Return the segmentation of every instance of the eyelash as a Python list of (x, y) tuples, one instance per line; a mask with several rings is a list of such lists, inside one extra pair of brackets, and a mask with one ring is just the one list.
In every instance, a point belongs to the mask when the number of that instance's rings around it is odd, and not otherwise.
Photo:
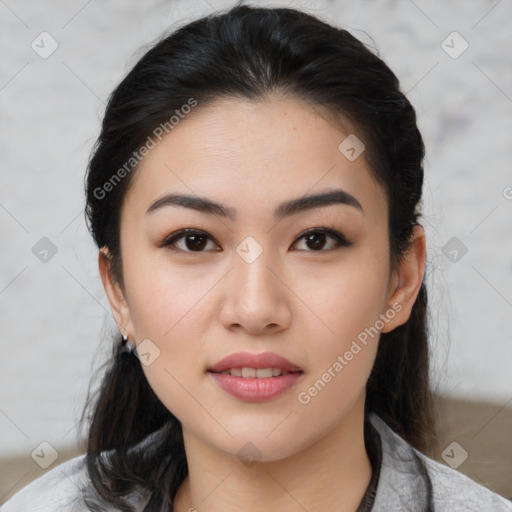
[[(306, 250), (305, 252), (315, 253), (328, 252), (345, 247), (351, 246), (352, 242), (348, 241), (344, 235), (338, 231), (331, 228), (312, 228), (303, 233), (295, 240), (294, 244), (309, 235), (319, 233), (329, 235), (338, 244), (334, 247), (326, 250), (322, 249), (318, 250)], [(216, 243), (215, 239), (214, 239), (204, 231), (192, 228), (184, 228), (166, 237), (158, 243), (159, 247), (165, 247), (171, 250), (187, 253), (197, 253), (208, 252), (203, 250), (199, 251), (194, 251), (179, 249), (172, 246), (174, 243), (188, 235), (201, 235), (205, 236)]]

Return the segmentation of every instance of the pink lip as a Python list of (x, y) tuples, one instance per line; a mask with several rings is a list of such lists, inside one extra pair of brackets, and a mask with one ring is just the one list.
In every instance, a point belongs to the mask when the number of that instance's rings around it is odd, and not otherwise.
[(246, 352), (238, 352), (229, 355), (218, 362), (208, 370), (215, 373), (219, 373), (230, 368), (243, 368), (243, 367), (259, 369), (274, 367), (289, 372), (298, 372), (302, 371), (301, 368), (295, 365), (283, 357), (271, 352), (266, 352), (257, 354), (253, 354)]
[(227, 374), (217, 373), (210, 372), (210, 374), (220, 386), (224, 390), (237, 398), (250, 402), (261, 402), (272, 399), (280, 395), (296, 384), (299, 379), (303, 376), (303, 372), (289, 373), (277, 377), (261, 378), (248, 378), (232, 376)]
[[(280, 395), (296, 384), (304, 373), (300, 368), (278, 354), (268, 352), (259, 354), (252, 354), (245, 352), (238, 352), (224, 358), (208, 370), (210, 374), (223, 390), (240, 399), (251, 402), (261, 402), (272, 399)], [(261, 378), (252, 378), (238, 377), (219, 373), (230, 368), (243, 368), (245, 367), (258, 369), (265, 368), (278, 368), (290, 373), (275, 377)]]

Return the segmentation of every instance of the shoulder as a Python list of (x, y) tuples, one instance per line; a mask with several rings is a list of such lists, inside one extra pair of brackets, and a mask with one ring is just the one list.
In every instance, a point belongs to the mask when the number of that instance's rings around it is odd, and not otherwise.
[[(378, 415), (370, 414), (370, 421), (377, 431), (381, 440), (382, 455), (380, 476), (375, 499), (375, 512), (435, 510), (437, 512), (466, 512), (488, 510), (495, 512), (512, 512), (512, 503), (457, 471), (431, 459), (416, 450), (395, 432)], [(430, 501), (431, 508), (427, 507)]]
[[(86, 454), (81, 454), (60, 464), (47, 472), (42, 476), (30, 483), (15, 494), (5, 503), (0, 508), (0, 512), (90, 512), (90, 508), (86, 504), (84, 500), (93, 496), (94, 505), (103, 512), (115, 512), (119, 510), (97, 496), (95, 492), (91, 492), (94, 488), (88, 473), (86, 463)], [(143, 510), (147, 497), (141, 488), (135, 487), (125, 498), (125, 503), (137, 511)]]
[[(96, 494), (86, 466), (86, 454), (84, 453), (68, 460), (49, 470), (42, 476), (31, 482), (15, 494), (0, 507), (0, 512), (91, 512), (83, 499), (93, 497), (94, 504), (103, 512), (117, 512), (118, 509), (107, 503)], [(143, 510), (148, 498), (147, 494), (144, 489), (136, 484), (124, 498), (126, 504), (131, 506), (138, 511)], [(136, 448), (148, 450), (154, 445), (154, 441), (161, 438), (164, 434), (165, 426), (150, 434), (128, 450), (128, 454)], [(103, 451), (100, 456), (107, 458), (110, 451)]]
[(444, 511), (473, 511), (490, 510), (498, 512), (512, 512), (512, 502), (504, 498), (459, 472), (451, 468), (429, 458), (419, 452), (419, 454), (426, 467), (432, 483), (434, 502), (436, 507), (435, 510)]
[(88, 485), (89, 481), (85, 465), (85, 455), (82, 454), (66, 461), (50, 470), (40, 477), (30, 483), (15, 494), (5, 503), (0, 508), (0, 512), (24, 512), (29, 510), (33, 512), (82, 512), (87, 510), (84, 505), (80, 505), (81, 489), (84, 485)]

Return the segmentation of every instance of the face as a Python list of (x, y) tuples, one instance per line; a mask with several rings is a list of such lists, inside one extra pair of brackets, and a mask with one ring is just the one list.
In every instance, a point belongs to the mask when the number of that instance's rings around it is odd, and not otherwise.
[[(145, 157), (124, 200), (121, 217), (121, 248), (124, 291), (107, 290), (119, 329), (139, 346), (143, 371), (159, 399), (182, 423), (184, 432), (223, 452), (235, 455), (249, 440), (257, 447), (263, 460), (277, 460), (297, 453), (336, 430), (364, 401), (364, 390), (375, 356), (379, 334), (403, 322), (392, 294), (398, 282), (390, 271), (387, 205), (384, 189), (373, 179), (363, 155), (350, 160), (337, 148), (347, 135), (306, 104), (294, 99), (276, 99), (261, 101), (221, 99), (185, 119)], [(235, 396), (220, 384), (237, 380), (236, 389), (244, 388), (243, 377), (214, 375), (209, 369), (228, 355), (240, 352), (278, 354), (300, 369), (297, 373), (265, 378), (259, 389), (271, 393), (266, 399), (256, 392), (253, 377), (244, 396)], [(301, 207), (281, 208), (288, 202), (333, 192), (330, 202), (303, 202)], [(171, 194), (192, 196), (187, 206), (159, 200)], [(222, 206), (203, 210), (190, 207), (198, 197)], [(267, 366), (279, 367), (279, 362), (266, 362)], [(285, 384), (273, 384), (274, 378)]]

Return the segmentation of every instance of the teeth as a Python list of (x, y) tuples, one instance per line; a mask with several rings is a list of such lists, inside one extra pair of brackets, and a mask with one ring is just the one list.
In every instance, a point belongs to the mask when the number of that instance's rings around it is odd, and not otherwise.
[(259, 378), (267, 378), (272, 377), (273, 373), (272, 372), (272, 368), (267, 368), (263, 369), (257, 369), (256, 372), (256, 377)]
[(289, 373), (278, 368), (267, 368), (257, 369), (245, 367), (243, 368), (234, 368), (228, 369), (222, 372), (221, 373), (233, 376), (247, 378), (264, 378), (275, 377)]
[(242, 377), (248, 378), (246, 377), (252, 378), (256, 377), (257, 373), (256, 369), (252, 368), (242, 368)]

